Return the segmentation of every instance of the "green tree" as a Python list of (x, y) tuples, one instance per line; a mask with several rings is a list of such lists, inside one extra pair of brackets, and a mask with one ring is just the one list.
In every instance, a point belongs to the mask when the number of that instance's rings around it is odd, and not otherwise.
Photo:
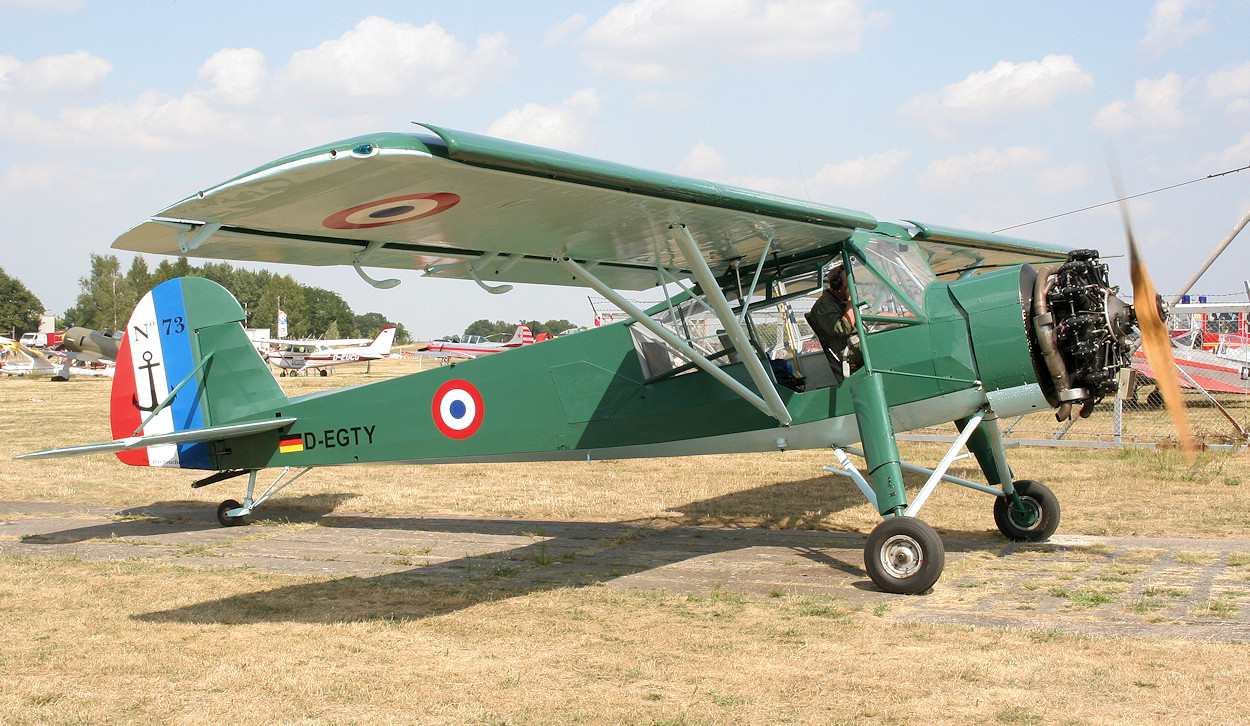
[(114, 255), (97, 255), (91, 252), (90, 259), (91, 271), (88, 276), (79, 279), (80, 293), (74, 307), (66, 311), (63, 317), (67, 326), (76, 325), (95, 329), (116, 328), (125, 324), (135, 306), (128, 292), (126, 280), (121, 274), (119, 259)]
[(411, 336), (402, 323), (395, 323), (386, 319), (381, 313), (372, 312), (355, 316), (355, 323), (360, 337), (374, 338), (385, 325), (395, 325), (396, 333), (394, 341), (394, 345), (405, 345), (412, 342)]
[(287, 338), (305, 338), (310, 336), (310, 328), (308, 310), (300, 284), (288, 275), (271, 276), (250, 315), (251, 326), (261, 328), (268, 327), (272, 329), (273, 337), (277, 337), (277, 317), (279, 308), (287, 314), (288, 322)]
[(153, 287), (153, 277), (149, 270), (146, 260), (140, 255), (136, 255), (123, 280), (123, 293), (124, 299), (119, 301), (119, 304), (124, 304), (132, 310), (143, 296)]
[(517, 325), (502, 320), (492, 321), (481, 319), (470, 324), (465, 330), (463, 335), (477, 335), (485, 337), (489, 339), (494, 339), (502, 335), (509, 338)]
[(23, 333), (37, 331), (41, 316), (44, 311), (41, 301), (19, 280), (9, 276), (0, 267), (0, 333), (11, 334), (14, 339), (19, 338)]
[(332, 291), (316, 287), (303, 287), (303, 293), (312, 336), (329, 338), (327, 331), (332, 323), (342, 333), (353, 334), (355, 329), (355, 317), (351, 309), (340, 295)]
[(171, 262), (163, 259), (152, 274), (152, 285), (154, 286), (171, 279), (188, 276), (199, 276), (196, 270), (188, 261), (186, 257), (179, 257), (176, 262)]

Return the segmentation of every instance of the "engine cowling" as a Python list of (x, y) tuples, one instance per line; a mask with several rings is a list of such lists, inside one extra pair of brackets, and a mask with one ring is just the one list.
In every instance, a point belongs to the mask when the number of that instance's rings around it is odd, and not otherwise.
[(1137, 323), (1132, 306), (1118, 298), (1119, 288), (1109, 284), (1107, 266), (1099, 261), (1097, 250), (1073, 250), (1064, 262), (1040, 266), (1034, 285), (1033, 308), (1033, 330), (1050, 384), (1043, 389), (1058, 407), (1056, 416), (1060, 421), (1070, 419), (1075, 409), (1083, 417), (1089, 416), (1096, 404), (1116, 391), (1118, 370), (1131, 364), (1132, 346), (1128, 339)]

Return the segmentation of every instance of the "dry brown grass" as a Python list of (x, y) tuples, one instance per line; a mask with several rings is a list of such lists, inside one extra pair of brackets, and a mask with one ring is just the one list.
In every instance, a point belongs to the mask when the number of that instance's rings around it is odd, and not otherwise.
[(0, 644), (0, 722), (8, 724), (129, 723), (708, 724), (733, 723), (1004, 723), (1137, 724), (1150, 717), (1168, 723), (1226, 723), (1250, 706), (1250, 651), (1244, 645), (1094, 639), (1014, 630), (894, 625), (838, 599), (783, 596), (753, 602), (728, 595), (701, 598), (599, 587), (547, 590), (514, 597), (482, 587), (438, 587), (400, 580), (322, 580), (137, 564), (7, 559), (0, 584), (4, 637)]
[[(309, 578), (160, 564), (0, 557), (0, 724), (141, 723), (702, 724), (738, 723), (925, 723), (1048, 724), (1231, 723), (1250, 710), (1250, 647), (1244, 644), (1085, 638), (1045, 631), (892, 624), (878, 609), (833, 598), (785, 594), (758, 600), (722, 593), (703, 598), (599, 586), (511, 592), (484, 582), (445, 587), (397, 578)], [(868, 531), (876, 520), (850, 483), (819, 470), (830, 458), (820, 451), (776, 454), (558, 464), (367, 467), (320, 470), (300, 481), (275, 507), (609, 521), (668, 519), (689, 523)], [(1247, 455), (1205, 457), (1193, 471), (1174, 453), (1016, 449), (1009, 453), (1018, 476), (1046, 480), (1064, 503), (1063, 533), (1250, 538), (1244, 518), (1250, 486), (1239, 481)], [(107, 439), (107, 382), (0, 380), (0, 499), (131, 505), (176, 500), (215, 502), (238, 491), (225, 485), (190, 491), (195, 474), (124, 467), (111, 456), (12, 463), (15, 452)], [(989, 497), (948, 485), (925, 508), (925, 519), (946, 532), (977, 533), (993, 529)], [(1064, 591), (1078, 618), (1084, 603), (1108, 594), (1122, 597), (1118, 581), (1070, 592), (1067, 568), (1056, 565), (1037, 578), (1040, 592)], [(416, 364), (400, 361), (334, 377), (282, 381), (294, 393), (378, 378)], [(907, 445), (903, 457), (923, 463), (939, 458), (936, 445)], [(969, 572), (995, 576), (973, 553), (947, 579)], [(1116, 560), (1112, 577), (1134, 577), (1129, 557)], [(1170, 594), (1151, 591), (1139, 604), (1147, 613)], [(1231, 602), (1215, 596), (1204, 606), (1218, 617)], [(952, 473), (978, 479), (966, 460)], [(1208, 555), (1196, 546), (1186, 556), (1201, 564)], [(1250, 558), (1229, 558), (1231, 567), (1250, 567)]]

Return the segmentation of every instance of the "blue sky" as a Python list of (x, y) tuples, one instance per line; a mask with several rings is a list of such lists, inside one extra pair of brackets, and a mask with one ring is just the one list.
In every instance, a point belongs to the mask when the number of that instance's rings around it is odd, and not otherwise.
[[(98, 3), (69, 0), (0, 0), (0, 266), (23, 281), (55, 313), (72, 305), (91, 252), (108, 253), (113, 238), (175, 200), (283, 155), (338, 138), (399, 129), (423, 121), (862, 210), (882, 220), (905, 219), (990, 232), (1113, 199), (1107, 152), (1113, 147), (1130, 195), (1250, 165), (1250, 1), (938, 3), (780, 0), (638, 0), (634, 2), (151, 2)], [(342, 294), (357, 312), (380, 311), (422, 337), (456, 332), (475, 319), (566, 318), (586, 325), (592, 316), (584, 291), (521, 286), (504, 296), (489, 296), (471, 284), (400, 273), (403, 284), (389, 292), (370, 289), (349, 269), (290, 268), (278, 270)], [(1174, 292), (1250, 208), (1250, 170), (1144, 197), (1130, 206), (1156, 286)], [(1008, 234), (1121, 255), (1125, 247), (1117, 210), (1106, 207), (1014, 229)], [(1250, 232), (1202, 280), (1197, 291), (1244, 300)], [(1124, 259), (1111, 260), (1113, 281), (1128, 287)]]

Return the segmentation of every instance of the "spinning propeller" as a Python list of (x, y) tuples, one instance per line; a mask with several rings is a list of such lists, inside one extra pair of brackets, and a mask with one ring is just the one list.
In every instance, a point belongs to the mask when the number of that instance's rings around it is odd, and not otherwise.
[[(1142, 349), (1154, 373), (1157, 387), (1162, 396), (1182, 444), (1188, 462), (1191, 466), (1195, 460), (1197, 448), (1189, 428), (1181, 388), (1175, 375), (1176, 365), (1171, 349), (1171, 340), (1168, 328), (1163, 319), (1160, 298), (1151, 280), (1135, 240), (1126, 204), (1121, 200), (1120, 208), (1127, 239), (1131, 281), (1133, 289), (1133, 305), (1142, 339)], [(1118, 173), (1115, 177), (1117, 197), (1123, 201), (1124, 195)]]

